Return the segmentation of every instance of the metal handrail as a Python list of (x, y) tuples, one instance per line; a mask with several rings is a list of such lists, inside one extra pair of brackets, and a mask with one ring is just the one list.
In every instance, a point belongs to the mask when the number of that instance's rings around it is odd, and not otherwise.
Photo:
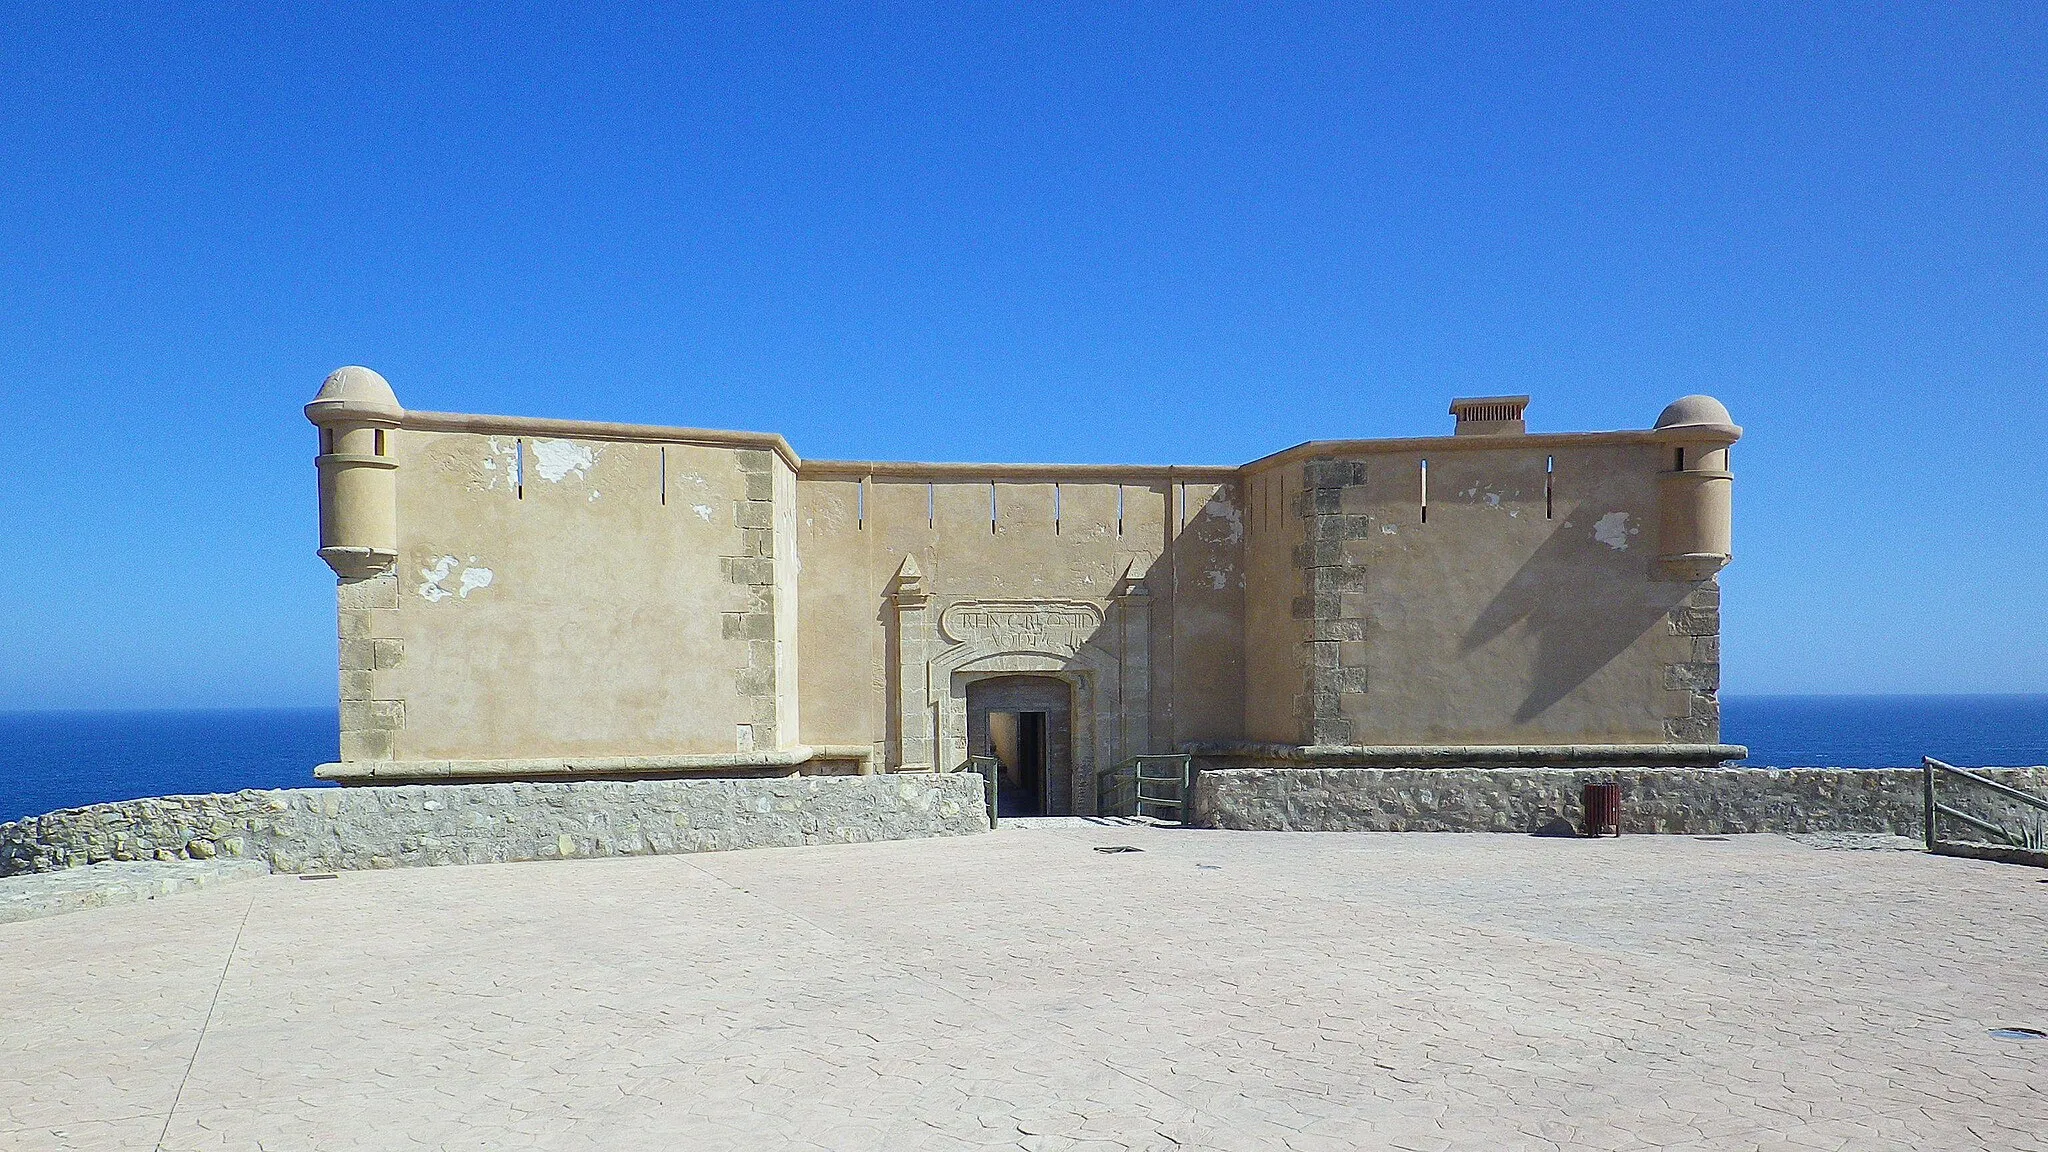
[[(1189, 790), (1192, 786), (1192, 757), (1182, 754), (1154, 754), (1134, 756), (1098, 772), (1097, 811), (1104, 816), (1147, 816), (1146, 807), (1171, 810), (1172, 818), (1185, 824)], [(1163, 794), (1160, 788), (1147, 789), (1147, 785), (1166, 786), (1172, 794)], [(1167, 770), (1165, 774), (1150, 770), (1164, 766)]]
[(985, 802), (989, 827), (994, 831), (998, 822), (998, 801), (1000, 762), (993, 756), (969, 755), (964, 768), (980, 775), (984, 778)]
[(2009, 786), (1989, 778), (1929, 757), (1922, 757), (1928, 770), (1939, 769), (1979, 784), (2010, 799), (2035, 807), (2048, 812), (2048, 800)]
[(1981, 775), (1929, 757), (1923, 757), (1924, 825), (1925, 844), (1930, 852), (1937, 852), (1949, 846), (1940, 839), (1939, 820), (1944, 816), (1985, 833), (2022, 852), (2039, 852), (2004, 826), (1939, 802), (1936, 787), (1937, 771), (1951, 775), (1983, 788), (2003, 798), (2048, 813), (2048, 800)]

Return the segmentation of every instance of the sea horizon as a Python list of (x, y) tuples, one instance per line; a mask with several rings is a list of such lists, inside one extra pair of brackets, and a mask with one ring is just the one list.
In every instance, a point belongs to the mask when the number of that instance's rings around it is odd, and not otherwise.
[[(329, 785), (312, 777), (313, 767), (338, 758), (338, 709), (328, 706), (0, 710), (0, 823), (90, 804), (145, 797)], [(1722, 742), (1748, 747), (1743, 766), (1883, 768), (1916, 767), (1925, 755), (1970, 768), (2048, 764), (2048, 693), (1888, 694), (1724, 694)]]

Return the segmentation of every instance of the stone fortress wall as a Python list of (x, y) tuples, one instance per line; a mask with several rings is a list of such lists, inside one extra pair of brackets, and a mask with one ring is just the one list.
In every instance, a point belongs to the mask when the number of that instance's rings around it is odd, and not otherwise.
[(1718, 745), (1718, 568), (1729, 559), (1726, 448), (1740, 433), (1710, 399), (1681, 400), (1650, 431), (1528, 435), (1519, 397), (1457, 402), (1455, 435), (1415, 440), (1312, 442), (1241, 467), (960, 465), (801, 460), (779, 436), (405, 411), (374, 372), (342, 369), (307, 410), (321, 431), (322, 554), (340, 575), (343, 755), (321, 774), (344, 782), (955, 769), (967, 754), (968, 696), (978, 679), (1025, 674), (1057, 679), (1072, 692), (1071, 786), (1051, 810), (1092, 813), (1095, 770), (1136, 754), (1232, 746), (1659, 745), (1683, 762), (1711, 763), (1740, 753)]

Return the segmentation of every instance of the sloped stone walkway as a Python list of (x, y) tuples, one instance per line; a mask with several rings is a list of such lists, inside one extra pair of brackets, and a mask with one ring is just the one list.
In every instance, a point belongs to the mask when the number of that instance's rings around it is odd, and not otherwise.
[(111, 862), (44, 873), (0, 877), (0, 924), (88, 909), (150, 900), (197, 891), (224, 883), (268, 875), (271, 869), (263, 862), (236, 860), (178, 861)]
[(2048, 1025), (2048, 887), (2039, 871), (1902, 852), (1821, 851), (1777, 837), (1552, 840), (1518, 836), (1218, 833), (1052, 821), (956, 839), (707, 855), (355, 873), (319, 882), (276, 876), (178, 899), (0, 926), (0, 1148), (47, 1149), (1170, 1149), (2048, 1149), (2048, 1041), (1995, 1040), (1991, 1027)]

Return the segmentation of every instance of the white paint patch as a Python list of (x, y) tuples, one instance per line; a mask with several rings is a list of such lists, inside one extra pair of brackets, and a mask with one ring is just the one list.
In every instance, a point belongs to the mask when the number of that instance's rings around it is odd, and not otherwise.
[[(455, 556), (445, 555), (436, 559), (432, 566), (419, 570), (423, 580), (416, 593), (430, 603), (439, 603), (451, 597), (466, 598), (472, 591), (491, 586), (495, 575), (489, 568), (460, 566)], [(453, 576), (457, 579), (457, 588), (451, 589), (444, 584)], [(473, 563), (477, 557), (469, 557)]]
[(454, 594), (442, 585), (442, 581), (446, 580), (454, 571), (457, 564), (456, 558), (452, 556), (442, 556), (436, 560), (433, 566), (421, 570), (421, 574), (424, 579), (418, 590), (418, 594), (431, 603), (438, 603)]
[(487, 441), (487, 453), (479, 463), (483, 471), (482, 486), (484, 490), (496, 490), (502, 486), (504, 490), (511, 491), (516, 485), (519, 446), (517, 440), (504, 440), (498, 437), (490, 437)]
[(709, 523), (713, 515), (713, 510), (710, 506), (700, 504), (692, 506), (692, 510), (705, 522)]
[(600, 497), (601, 493), (597, 490), (592, 490), (589, 494), (588, 499), (591, 503), (597, 501)]
[(1393, 535), (1397, 534), (1397, 528), (1395, 524), (1391, 523), (1383, 523), (1380, 529), (1383, 534), (1388, 535)]
[(1228, 585), (1228, 571), (1220, 569), (1209, 569), (1205, 573), (1209, 579), (1212, 589), (1220, 591), (1225, 589)]
[(586, 477), (596, 461), (592, 446), (564, 440), (537, 440), (532, 443), (535, 467), (542, 479), (557, 484), (572, 474), (580, 478)]
[(1605, 514), (1596, 522), (1593, 538), (1617, 551), (1626, 550), (1628, 543), (1628, 536), (1632, 534), (1628, 524), (1629, 516), (1626, 512), (1616, 511)]

